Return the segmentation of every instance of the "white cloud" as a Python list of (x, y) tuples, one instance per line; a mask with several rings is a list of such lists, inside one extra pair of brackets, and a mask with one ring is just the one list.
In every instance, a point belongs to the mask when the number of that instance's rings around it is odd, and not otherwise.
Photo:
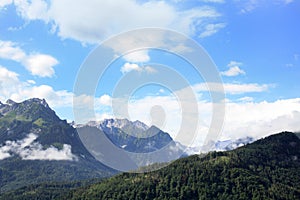
[[(87, 1), (83, 0), (71, 1), (73, 0), (54, 0), (50, 1), (36, 0), (15, 0), (14, 3), (20, 16), (27, 20), (41, 20), (52, 25), (52, 29), (62, 38), (69, 38), (74, 39), (83, 43), (96, 43), (113, 35), (126, 31), (138, 28), (151, 27), (167, 28), (176, 30), (190, 35), (194, 35), (199, 31), (198, 28), (205, 23), (215, 22), (220, 15), (214, 8), (203, 6), (185, 10), (180, 10), (173, 4), (166, 1), (152, 1), (140, 2), (133, 0), (124, 0), (120, 1), (116, 0), (105, 1), (91, 0)], [(214, 0), (216, 3), (222, 0)]]
[(148, 51), (144, 50), (138, 50), (140, 51), (135, 51), (125, 55), (123, 58), (127, 61), (130, 62), (147, 62), (151, 59), (150, 58), (148, 54)]
[(227, 25), (224, 23), (219, 23), (217, 24), (207, 24), (204, 28), (203, 32), (198, 36), (201, 38), (203, 38), (208, 37), (216, 33), (221, 29), (225, 27)]
[(241, 94), (245, 93), (262, 92), (266, 91), (273, 85), (264, 84), (260, 85), (256, 83), (242, 84), (226, 83), (222, 84), (218, 83), (200, 83), (193, 86), (194, 90), (198, 92), (209, 91), (209, 88), (211, 88), (211, 91), (218, 92), (220, 92), (222, 87), (222, 85), (223, 85), (225, 92), (229, 94)]
[(27, 80), (27, 84), (28, 83), (33, 85), (37, 83), (33, 80)]
[(241, 74), (245, 74), (246, 73), (237, 66), (234, 67), (232, 67), (228, 70), (220, 73), (222, 74), (220, 75), (229, 76), (237, 76)]
[(0, 39), (0, 58), (4, 59), (8, 59), (13, 60), (17, 62), (21, 62), (26, 56), (25, 52), (19, 47), (18, 48), (17, 44), (10, 41), (1, 41)]
[[(126, 0), (120, 1), (114, 0), (107, 2), (94, 0), (86, 1), (80, 0), (75, 2), (71, 0), (67, 0), (63, 1), (59, 0), (53, 0), (49, 12), (50, 17), (58, 28), (58, 34), (63, 38), (72, 38), (84, 42), (89, 42), (94, 43), (109, 36), (113, 35), (119, 32), (128, 30), (139, 27), (160, 26), (165, 26), (169, 24), (175, 16), (175, 9), (162, 1), (152, 1), (141, 4), (131, 0)], [(122, 8), (122, 12), (120, 12), (120, 8)], [(67, 15), (63, 14), (65, 13), (70, 13)]]
[(300, 131), (299, 123), (300, 111), (300, 98), (295, 99), (291, 99), (279, 100), (272, 102), (266, 102), (266, 101), (255, 103), (256, 102), (234, 103), (227, 103), (226, 115), (226, 119), (223, 132), (223, 136), (228, 136), (231, 138), (240, 138), (246, 136), (251, 136), (255, 138), (258, 138), (283, 131)]
[(27, 70), (31, 72), (32, 75), (36, 75), (42, 77), (51, 77), (53, 76), (55, 72), (53, 68), (54, 66), (58, 64), (58, 61), (54, 58), (51, 56), (43, 54), (37, 54), (35, 55), (31, 55), (26, 58), (23, 62)]
[(227, 71), (221, 72), (221, 75), (226, 76), (239, 76), (237, 75), (244, 74), (242, 75), (246, 74), (245, 71), (244, 72), (241, 68), (240, 70), (240, 66), (244, 65), (240, 62), (232, 61), (227, 65), (230, 68)]
[(121, 72), (123, 73), (127, 73), (131, 71), (136, 71), (141, 72), (142, 70), (142, 69), (138, 64), (126, 63), (121, 67)]
[(12, 60), (16, 62), (18, 62), (25, 66), (27, 70), (31, 72), (32, 75), (36, 75), (42, 77), (51, 77), (55, 74), (54, 67), (55, 66), (59, 63), (55, 58), (49, 55), (36, 53), (34, 54), (26, 54), (25, 51), (20, 48), (17, 44), (10, 41), (1, 41), (0, 39), (0, 58), (5, 59)]
[(14, 1), (12, 0), (1, 0), (0, 3), (0, 9), (5, 6), (10, 4)]
[(151, 73), (155, 73), (156, 71), (155, 69), (150, 66), (139, 66), (138, 64), (126, 63), (121, 67), (120, 71), (124, 74), (127, 73), (131, 71), (144, 72)]
[(109, 95), (105, 94), (100, 97), (99, 98), (99, 103), (102, 105), (110, 106), (111, 104), (112, 99), (111, 98)]
[(4, 145), (0, 147), (0, 160), (3, 159), (10, 157), (14, 154), (18, 155), (19, 156), (24, 160), (77, 160), (76, 156), (72, 154), (70, 145), (64, 144), (62, 149), (60, 150), (52, 146), (48, 148), (44, 149), (42, 145), (39, 143), (34, 141), (36, 140), (38, 136), (32, 133), (31, 133), (27, 135), (27, 137), (21, 140), (13, 141), (6, 141)]
[(0, 67), (0, 95), (2, 98), (3, 101), (4, 100), (8, 98), (5, 98), (5, 97), (9, 97), (11, 95), (11, 91), (15, 91), (15, 92), (19, 90), (19, 86), (18, 86), (20, 82), (19, 81), (18, 74), (14, 72), (10, 71), (5, 68), (1, 66)]
[(163, 89), (159, 89), (159, 93), (165, 93), (165, 90)]
[[(128, 109), (131, 120), (139, 120), (144, 122), (149, 125), (153, 124), (170, 133), (174, 138), (179, 130), (181, 119), (181, 111), (180, 104), (174, 96), (148, 96), (144, 98), (132, 100), (129, 102)], [(157, 108), (157, 105), (163, 109), (163, 113), (156, 112), (151, 114), (151, 108)], [(123, 115), (119, 117), (124, 117)]]
[(43, 20), (48, 21), (48, 17), (47, 12), (48, 6), (46, 2), (42, 0), (30, 0), (32, 1), (24, 0), (14, 0), (14, 3), (17, 9), (17, 11), (24, 19), (29, 20)]
[(97, 121), (101, 119), (108, 118), (113, 118), (113, 115), (111, 114), (112, 98), (112, 97), (106, 94), (103, 95), (99, 97), (94, 97), (89, 95), (83, 94), (78, 96), (74, 96), (73, 101), (70, 105), (71, 106), (73, 105), (74, 120), (78, 123), (81, 124), (86, 123), (89, 121)]
[(59, 107), (63, 107), (67, 106), (68, 107), (72, 105), (72, 101), (73, 95), (72, 93), (64, 90), (55, 91), (51, 86), (47, 85), (33, 85), (33, 82), (31, 81), (22, 82), (18, 77), (19, 76), (17, 73), (10, 71), (4, 67), (0, 65), (0, 101), (5, 101), (8, 99), (12, 99), (15, 101), (22, 101), (26, 99), (35, 97), (40, 98), (45, 98), (51, 107), (57, 108)]
[(81, 108), (87, 108), (91, 110), (95, 107), (97, 108), (105, 106), (111, 106), (112, 102), (112, 98), (110, 95), (106, 94), (103, 95), (99, 97), (94, 97), (90, 95), (82, 94), (83, 95), (75, 96), (74, 97), (74, 102), (73, 102), (75, 107), (80, 109)]
[[(248, 100), (253, 100), (247, 97), (246, 101), (238, 102), (229, 102), (225, 104), (226, 108), (225, 118), (225, 122), (219, 139), (233, 139), (242, 138), (248, 136), (253, 137), (257, 139), (265, 136), (283, 131), (299, 131), (300, 129), (299, 125), (300, 109), (300, 99), (293, 99), (279, 100), (272, 102), (253, 102)], [(181, 111), (180, 102), (176, 98), (166, 97), (148, 97), (129, 103), (129, 113), (133, 120), (138, 119), (144, 121), (149, 124), (151, 124), (151, 106), (159, 105), (163, 108), (166, 115), (163, 130), (168, 131), (174, 138), (179, 130), (181, 125)], [(209, 128), (211, 121), (212, 104), (208, 102), (198, 101), (200, 123), (198, 130), (198, 135), (192, 146), (196, 146), (202, 144), (204, 138)]]

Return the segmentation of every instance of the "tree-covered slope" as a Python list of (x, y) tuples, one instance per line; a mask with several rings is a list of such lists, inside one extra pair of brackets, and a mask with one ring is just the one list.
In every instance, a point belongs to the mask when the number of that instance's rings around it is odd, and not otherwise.
[(148, 173), (141, 174), (125, 173), (115, 176), (100, 183), (76, 190), (64, 198), (69, 199), (232, 199), (300, 199), (300, 140), (295, 134), (286, 132), (275, 135), (271, 136), (235, 150), (226, 152), (213, 152), (203, 156), (196, 155), (181, 159), (160, 170)]

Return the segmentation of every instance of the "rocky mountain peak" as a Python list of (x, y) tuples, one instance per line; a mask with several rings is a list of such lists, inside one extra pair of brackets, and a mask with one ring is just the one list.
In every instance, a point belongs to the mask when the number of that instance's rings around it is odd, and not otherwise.
[(16, 102), (10, 99), (9, 98), (6, 102), (7, 105), (11, 106), (16, 104)]
[(23, 102), (25, 104), (29, 105), (34, 103), (39, 104), (47, 108), (49, 108), (49, 106), (45, 99), (34, 98), (30, 98), (32, 99), (29, 99)]
[(142, 122), (138, 121), (138, 120), (133, 122), (125, 118), (123, 119), (106, 119), (100, 122), (100, 127), (113, 128), (113, 127), (116, 128), (124, 129), (133, 128), (133, 127), (142, 130), (140, 131), (144, 131), (148, 129), (149, 127), (145, 124)]

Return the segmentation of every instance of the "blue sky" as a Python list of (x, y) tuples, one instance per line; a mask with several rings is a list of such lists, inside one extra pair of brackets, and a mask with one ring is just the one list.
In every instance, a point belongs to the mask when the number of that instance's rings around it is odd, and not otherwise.
[[(0, 5), (0, 101), (4, 102), (10, 98), (18, 102), (33, 97), (45, 98), (61, 118), (72, 120), (73, 87), (81, 65), (89, 54), (100, 43), (113, 36), (132, 29), (148, 27), (166, 28), (177, 31), (193, 39), (206, 50), (216, 65), (224, 84), (226, 95), (226, 116), (222, 134), (223, 138), (248, 136), (259, 137), (279, 131), (286, 130), (298, 131), (300, 115), (300, 28), (300, 1), (292, 0), (251, 0), (247, 1), (237, 0), (209, 0), (135, 1), (129, 0), (108, 2), (92, 0), (87, 1), (55, 0), (1, 0)], [(203, 79), (192, 70), (189, 64), (164, 52), (152, 50), (138, 52), (125, 57), (120, 57), (109, 68), (99, 84), (95, 96), (95, 109), (99, 119), (113, 116), (111, 106), (112, 92), (118, 81), (128, 72), (143, 73), (151, 73), (151, 63), (160, 63), (174, 68), (186, 79), (193, 88), (198, 99), (199, 112), (202, 113), (199, 132), (208, 130), (211, 118), (211, 101), (209, 93), (203, 87)], [(179, 127), (180, 113), (176, 99), (167, 88), (155, 85), (145, 87), (135, 92), (129, 107), (132, 107), (131, 116), (132, 121), (138, 119), (150, 124), (149, 112), (152, 105), (161, 105), (170, 116), (162, 128), (174, 135)], [(85, 97), (81, 102), (90, 104), (90, 97)]]

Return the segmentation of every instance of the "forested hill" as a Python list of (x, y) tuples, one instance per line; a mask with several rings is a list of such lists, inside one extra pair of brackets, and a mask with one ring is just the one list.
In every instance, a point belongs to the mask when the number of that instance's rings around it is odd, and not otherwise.
[[(204, 156), (196, 155), (177, 160), (168, 166), (157, 171), (142, 174), (124, 173), (89, 186), (73, 190), (63, 196), (55, 196), (61, 199), (231, 199), (300, 199), (300, 141), (296, 134), (288, 132), (283, 132), (260, 140), (235, 150), (224, 152), (212, 152)], [(29, 187), (3, 196), (3, 199), (27, 199), (40, 199), (55, 198), (49, 192), (46, 187), (29, 189)]]
[(68, 198), (77, 199), (181, 199), (282, 199), (300, 199), (300, 139), (293, 133), (286, 132), (271, 136), (235, 150), (226, 152), (213, 152), (201, 158), (197, 155), (178, 160), (167, 167), (154, 172), (143, 174), (131, 174), (125, 173), (109, 179), (99, 184), (96, 184), (86, 188), (78, 190), (71, 194)]

